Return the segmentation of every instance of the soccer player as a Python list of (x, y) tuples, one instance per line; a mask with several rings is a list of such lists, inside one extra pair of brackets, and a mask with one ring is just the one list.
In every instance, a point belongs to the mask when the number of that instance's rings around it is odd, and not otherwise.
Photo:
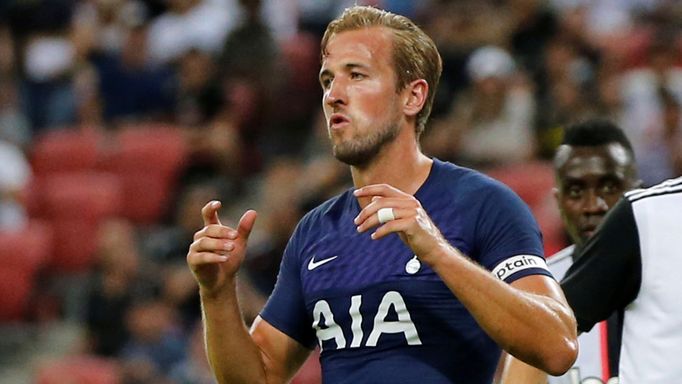
[[(634, 153), (630, 143), (622, 130), (608, 120), (591, 119), (570, 126), (566, 129), (563, 141), (555, 153), (554, 164), (557, 185), (555, 195), (566, 230), (574, 244), (548, 258), (548, 265), (555, 278), (561, 279), (572, 264), (579, 251), (592, 235), (607, 213), (627, 191), (637, 188), (641, 183), (637, 176)], [(617, 377), (617, 367), (620, 344), (620, 325), (622, 311), (612, 314), (607, 321), (601, 323), (591, 331), (580, 335), (578, 359), (569, 372), (560, 377), (549, 377), (549, 384), (562, 384), (581, 383), (587, 379), (607, 383), (613, 377)], [(547, 376), (536, 369), (516, 361), (508, 365), (508, 372), (503, 383), (547, 383)]]
[(682, 283), (678, 273), (682, 268), (682, 259), (678, 247), (682, 234), (680, 219), (682, 215), (682, 177), (669, 180), (649, 188), (630, 191), (616, 204), (592, 238), (587, 242), (562, 281), (562, 287), (571, 306), (575, 311), (579, 331), (585, 332), (617, 310), (624, 310), (622, 343), (619, 367), (620, 384), (643, 384), (678, 383), (682, 375), (682, 365), (679, 360), (682, 355), (682, 301), (680, 295)]
[(335, 197), (309, 212), (299, 223), (285, 251), (275, 289), (249, 333), (242, 322), (235, 292), (235, 276), (246, 253), (247, 240), (256, 219), (255, 211), (246, 211), (236, 229), (221, 225), (217, 213), (221, 203), (212, 201), (201, 210), (206, 226), (197, 232), (186, 259), (200, 287), (208, 354), (213, 371), (221, 383), (282, 383), (290, 379), (317, 343), (321, 348), (322, 379), (327, 383), (491, 383), (501, 348), (543, 370), (559, 375), (569, 369), (577, 355), (576, 322), (543, 258), (540, 232), (526, 205), (506, 187), (482, 174), (425, 156), (420, 150), (418, 139), (427, 121), (441, 70), (441, 60), (432, 40), (407, 18), (369, 7), (354, 6), (330, 23), (322, 41), (322, 65), (319, 77), (323, 92), (323, 105), (334, 156), (350, 166), (355, 187)]

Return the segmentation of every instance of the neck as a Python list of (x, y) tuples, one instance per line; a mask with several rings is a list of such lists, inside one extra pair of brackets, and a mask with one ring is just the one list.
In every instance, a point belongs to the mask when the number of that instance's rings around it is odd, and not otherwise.
[[(386, 145), (369, 164), (361, 167), (351, 166), (353, 181), (356, 188), (374, 184), (388, 184), (404, 192), (412, 195), (418, 190), (428, 177), (433, 161), (421, 152), (414, 135), (404, 135), (403, 131), (394, 141)], [(361, 207), (365, 206), (370, 202), (369, 198), (359, 200)]]

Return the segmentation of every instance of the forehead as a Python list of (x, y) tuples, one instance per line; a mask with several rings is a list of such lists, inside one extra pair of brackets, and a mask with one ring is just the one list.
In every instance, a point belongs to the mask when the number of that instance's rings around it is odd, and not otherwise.
[(335, 65), (345, 65), (349, 63), (355, 63), (369, 66), (374, 65), (389, 64), (391, 60), (393, 47), (392, 32), (388, 29), (384, 27), (371, 27), (345, 31), (335, 34), (329, 39), (322, 58), (322, 69), (331, 67)]
[(574, 146), (562, 145), (559, 149), (557, 155), (556, 168), (559, 176), (564, 177), (568, 176), (573, 177), (586, 177), (592, 175), (617, 174), (624, 174), (628, 167), (632, 166), (632, 160), (627, 150), (620, 143), (610, 143), (610, 144), (598, 146)]

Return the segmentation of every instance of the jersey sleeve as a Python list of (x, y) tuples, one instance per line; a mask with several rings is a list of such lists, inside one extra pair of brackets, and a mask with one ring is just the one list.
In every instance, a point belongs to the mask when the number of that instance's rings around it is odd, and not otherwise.
[(631, 204), (627, 199), (621, 199), (607, 215), (598, 230), (579, 252), (578, 256), (561, 283), (567, 300), (574, 312), (578, 323), (578, 329), (583, 332), (589, 331), (596, 323), (609, 317), (615, 310), (623, 308), (635, 299), (639, 290), (641, 279), (641, 259), (638, 232)]
[(496, 186), (486, 196), (476, 223), (476, 245), (479, 256), (479, 263), (491, 270), (496, 277), (508, 283), (512, 282), (526, 276), (539, 274), (553, 277), (545, 262), (543, 251), (542, 236), (538, 226), (528, 207), (516, 194), (506, 187)]
[(299, 245), (301, 237), (300, 224), (287, 245), (284, 253), (276, 283), (272, 293), (260, 314), (260, 316), (270, 324), (307, 348), (313, 349), (316, 343), (314, 334), (311, 327), (312, 320), (308, 316), (303, 297), (300, 276), (300, 261)]

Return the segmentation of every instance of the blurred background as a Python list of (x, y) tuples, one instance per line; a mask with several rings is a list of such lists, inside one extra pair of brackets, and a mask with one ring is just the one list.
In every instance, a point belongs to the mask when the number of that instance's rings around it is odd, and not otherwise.
[[(327, 23), (355, 1), (309, 0), (5, 0), (0, 2), (0, 375), (3, 383), (212, 384), (203, 350), (197, 288), (184, 260), (194, 232), (202, 227), (200, 209), (210, 198), (223, 200), (223, 223), (233, 223), (249, 207), (260, 212), (240, 281), (245, 321), (252, 322), (273, 287), (282, 252), (294, 225), (306, 211), (351, 185), (349, 170), (330, 156), (318, 82), (319, 42)], [(682, 174), (682, 2), (674, 0), (386, 0), (360, 1), (411, 17), (436, 41), (445, 64), (430, 123), (421, 140), (425, 153), (485, 172), (507, 183), (529, 204), (542, 229), (548, 256), (568, 244), (551, 192), (554, 181), (549, 160), (567, 124), (593, 115), (611, 118), (624, 129), (634, 144), (641, 175), (647, 185)], [(319, 367), (312, 358), (294, 383), (319, 383)]]

